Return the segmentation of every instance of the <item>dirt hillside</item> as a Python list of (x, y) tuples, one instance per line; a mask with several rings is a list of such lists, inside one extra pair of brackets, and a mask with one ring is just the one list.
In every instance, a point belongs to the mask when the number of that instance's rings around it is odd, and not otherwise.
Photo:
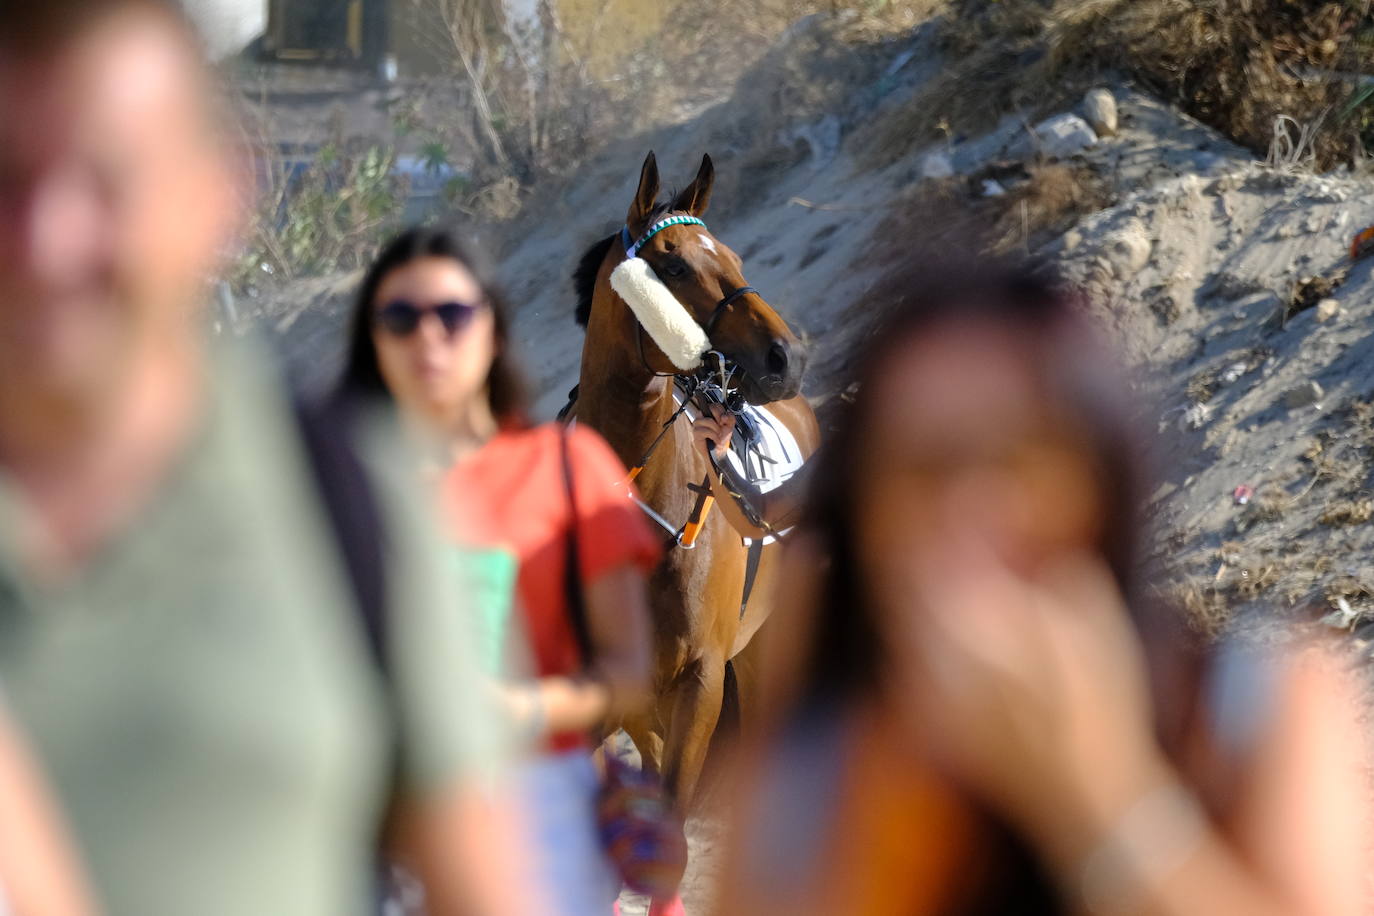
[[(583, 338), (574, 323), (570, 273), (585, 247), (620, 227), (645, 153), (655, 149), (667, 185), (686, 183), (704, 152), (716, 161), (718, 182), (708, 222), (716, 235), (743, 256), (747, 278), (811, 340), (815, 355), (806, 393), (821, 403), (845, 383), (844, 349), (872, 309), (868, 294), (883, 281), (910, 234), (940, 232), (946, 216), (957, 214), (991, 224), (996, 249), (1049, 261), (1084, 290), (1130, 364), (1139, 396), (1138, 425), (1154, 447), (1159, 486), (1152, 496), (1154, 588), (1187, 607), (1202, 633), (1227, 631), (1267, 641), (1310, 625), (1348, 630), (1353, 656), (1368, 660), (1374, 635), (1374, 341), (1374, 259), (1351, 260), (1350, 244), (1357, 231), (1374, 223), (1374, 177), (1347, 169), (1316, 175), (1302, 149), (1277, 143), (1267, 161), (1147, 91), (1148, 82), (1104, 71), (1098, 79), (1045, 92), (1012, 115), (957, 124), (936, 116), (932, 92), (957, 64), (938, 19), (897, 34), (868, 30), (858, 17), (811, 16), (791, 27), (727, 93), (674, 108), (654, 129), (610, 143), (572, 174), (537, 186), (513, 220), (482, 230), (513, 301), (520, 303), (514, 334), (538, 394), (537, 413), (552, 416), (576, 378)], [(342, 317), (358, 277), (339, 275), (297, 282), (273, 293), (253, 311), (279, 338), (302, 374), (323, 385), (337, 372)], [(697, 823), (686, 900), (698, 909), (708, 893), (716, 824)]]
[[(539, 395), (538, 413), (550, 416), (574, 382), (581, 351), (568, 276), (584, 247), (619, 227), (645, 152), (655, 149), (667, 184), (686, 183), (704, 151), (715, 158), (719, 179), (708, 221), (716, 234), (744, 257), (748, 279), (812, 340), (816, 355), (807, 393), (824, 401), (843, 377), (839, 356), (867, 310), (866, 294), (883, 275), (894, 235), (922, 221), (932, 194), (1004, 225), (1003, 249), (1057, 260), (1067, 278), (1084, 286), (1138, 371), (1144, 425), (1157, 433), (1162, 484), (1153, 505), (1170, 576), (1159, 585), (1189, 605), (1201, 627), (1216, 630), (1235, 614), (1269, 620), (1296, 609), (1306, 618), (1335, 608), (1354, 629), (1374, 605), (1374, 572), (1364, 555), (1374, 544), (1374, 499), (1368, 468), (1374, 444), (1374, 371), (1364, 339), (1374, 305), (1373, 261), (1350, 262), (1350, 238), (1374, 219), (1374, 181), (1362, 174), (1314, 174), (1291, 163), (1264, 161), (1126, 81), (1103, 82), (1117, 108), (1115, 134), (1066, 148), (1025, 117), (1008, 116), (988, 130), (878, 156), (874, 148), (948, 66), (934, 22), (894, 37), (868, 35), (853, 18), (813, 16), (798, 22), (744, 75), (733, 92), (652, 131), (612, 143), (573, 175), (538, 188), (515, 219), (485, 235), (519, 311), (515, 334)], [(323, 383), (337, 368), (338, 326), (356, 277), (336, 276), (295, 283), (263, 311), (307, 373)]]

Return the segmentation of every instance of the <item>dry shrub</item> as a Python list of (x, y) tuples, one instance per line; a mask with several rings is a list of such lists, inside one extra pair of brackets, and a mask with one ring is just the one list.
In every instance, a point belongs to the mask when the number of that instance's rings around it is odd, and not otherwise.
[(872, 235), (873, 241), (863, 257), (863, 261), (852, 269), (874, 268), (873, 273), (886, 281), (890, 275), (900, 275), (910, 263), (919, 261), (923, 252), (962, 251), (972, 247), (976, 250), (987, 246), (986, 218), (983, 214), (983, 202), (971, 200), (963, 179), (952, 178), (940, 180), (922, 180), (907, 188), (890, 202), (888, 211)]
[(1288, 165), (1310, 160), (1325, 169), (1360, 150), (1361, 117), (1346, 117), (1342, 107), (1353, 97), (1353, 85), (1338, 74), (1342, 71), (1362, 72), (1374, 39), (1369, 0), (1005, 0), (957, 0), (945, 21), (941, 39), (950, 66), (928, 89), (864, 138), (871, 164), (891, 163), (909, 150), (947, 136), (981, 131), (1007, 112), (1021, 112), (1030, 120), (1076, 101), (1086, 87), (1104, 71), (1124, 71), (1202, 121), (1262, 155), (1277, 148)]
[(1093, 170), (1085, 166), (1056, 163), (1028, 166), (1028, 179), (1015, 185), (1004, 195), (985, 199), (991, 214), (992, 236), (990, 247), (995, 253), (1032, 252), (1051, 239), (1062, 235), (1085, 215), (1109, 205), (1110, 198), (1105, 185)]
[[(1131, 71), (1164, 97), (1176, 100), (1186, 111), (1258, 153), (1269, 152), (1278, 128), (1293, 142), (1303, 125), (1276, 127), (1280, 115), (1310, 121), (1328, 113), (1350, 95), (1350, 85), (1321, 76), (1327, 72), (1360, 66), (1356, 36), (1368, 13), (1368, 3), (1319, 0), (1142, 0), (1121, 6), (1123, 12), (1087, 34), (1082, 52), (1099, 62), (1123, 51)], [(1328, 167), (1349, 156), (1356, 141), (1352, 125), (1331, 123), (1315, 135), (1310, 148), (1319, 167)]]
[(1374, 515), (1374, 501), (1369, 498), (1351, 500), (1340, 500), (1329, 505), (1320, 517), (1321, 524), (1331, 527), (1339, 527), (1363, 524), (1369, 521)]
[(1224, 590), (1200, 577), (1193, 577), (1170, 585), (1164, 589), (1165, 601), (1172, 606), (1182, 608), (1190, 626), (1204, 636), (1215, 637), (1224, 632), (1233, 615), (1232, 599)]
[(1352, 604), (1367, 602), (1374, 597), (1374, 592), (1368, 583), (1358, 577), (1351, 575), (1342, 575), (1327, 583), (1323, 589), (1323, 594), (1328, 604), (1332, 606), (1336, 605), (1339, 599), (1344, 599)]
[(1083, 216), (1111, 203), (1102, 179), (1085, 166), (1057, 163), (1027, 165), (1015, 181), (1002, 174), (1009, 187), (1001, 196), (985, 197), (983, 189), (984, 172), (967, 179), (924, 180), (916, 183), (892, 203), (889, 212), (874, 234), (875, 241), (865, 259), (880, 271), (913, 258), (912, 252), (951, 250), (1003, 256), (1027, 255), (1065, 232)]
[(1196, 374), (1189, 381), (1185, 389), (1185, 395), (1190, 404), (1205, 404), (1211, 401), (1220, 385), (1221, 370), (1217, 367), (1211, 367)]

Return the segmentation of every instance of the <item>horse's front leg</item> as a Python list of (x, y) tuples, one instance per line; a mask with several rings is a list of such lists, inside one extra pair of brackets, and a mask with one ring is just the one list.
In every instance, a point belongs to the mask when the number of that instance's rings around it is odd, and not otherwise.
[(665, 786), (684, 813), (690, 810), (690, 804), (702, 771), (710, 742), (721, 712), (724, 684), (725, 659), (724, 653), (696, 658), (684, 667), (664, 701), (668, 708), (666, 719), (668, 727), (663, 750)]
[(622, 726), (629, 736), (640, 756), (642, 769), (658, 775), (662, 770), (664, 742), (661, 727), (658, 722), (655, 708), (652, 706), (644, 712), (626, 717)]

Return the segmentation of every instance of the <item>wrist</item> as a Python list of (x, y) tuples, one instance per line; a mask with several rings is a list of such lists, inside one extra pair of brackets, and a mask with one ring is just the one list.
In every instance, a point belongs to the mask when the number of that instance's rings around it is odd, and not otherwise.
[(1096, 916), (1137, 913), (1147, 909), (1151, 896), (1159, 893), (1175, 872), (1191, 859), (1208, 834), (1208, 819), (1197, 799), (1176, 780), (1159, 784), (1135, 800), (1109, 826), (1077, 868), (1078, 896), (1085, 911)]
[(1121, 819), (1141, 799), (1164, 786), (1178, 785), (1177, 776), (1157, 749), (1149, 745), (1134, 754), (1126, 755), (1114, 764), (1105, 761), (1086, 769), (1066, 772), (1059, 793), (1045, 793), (1040, 810), (1027, 825), (1029, 833), (1035, 835), (1058, 871), (1077, 887), (1079, 873), (1084, 861), (1118, 825)]

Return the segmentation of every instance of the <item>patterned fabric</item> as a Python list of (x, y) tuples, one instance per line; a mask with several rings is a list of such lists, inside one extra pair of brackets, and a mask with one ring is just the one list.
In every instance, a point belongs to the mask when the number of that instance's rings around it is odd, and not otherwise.
[[(633, 258), (637, 256), (637, 252), (656, 234), (664, 229), (677, 225), (699, 225), (705, 228), (706, 224), (698, 218), (689, 216), (673, 216), (661, 220), (651, 225), (639, 239), (631, 245), (627, 244), (626, 249), (627, 258)], [(628, 241), (628, 227), (623, 232), (623, 238)]]
[(598, 816), (603, 844), (630, 890), (658, 899), (666, 899), (675, 896), (684, 874), (688, 854), (683, 821), (673, 809), (656, 777), (607, 755), (605, 787), (598, 803)]

